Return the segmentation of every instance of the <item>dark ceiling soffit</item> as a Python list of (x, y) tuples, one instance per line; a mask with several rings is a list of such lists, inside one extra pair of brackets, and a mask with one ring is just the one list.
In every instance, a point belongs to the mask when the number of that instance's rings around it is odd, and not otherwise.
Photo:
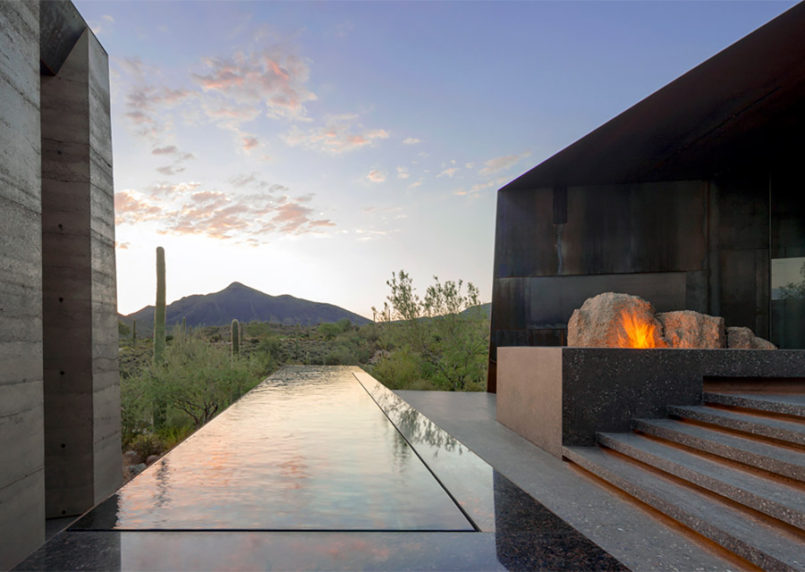
[(805, 117), (805, 2), (797, 5), (654, 93), (505, 186), (501, 190), (535, 189), (563, 185), (612, 184), (650, 180), (664, 180), (706, 177), (741, 156), (755, 152), (772, 153), (766, 147), (801, 130)]
[(41, 73), (49, 75), (56, 75), (66, 60), (81, 35), (88, 26), (71, 1), (67, 0), (50, 0), (41, 2), (40, 7), (40, 67)]

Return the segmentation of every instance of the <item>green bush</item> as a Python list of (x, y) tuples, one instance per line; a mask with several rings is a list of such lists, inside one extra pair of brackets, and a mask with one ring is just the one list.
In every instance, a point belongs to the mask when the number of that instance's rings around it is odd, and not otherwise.
[(140, 457), (144, 460), (151, 455), (160, 455), (168, 449), (164, 441), (156, 435), (151, 433), (141, 434), (136, 436), (127, 443), (126, 450), (133, 450), (137, 452)]
[[(260, 381), (264, 375), (265, 362), (257, 357), (231, 357), (228, 346), (209, 343), (196, 333), (178, 334), (166, 348), (162, 363), (149, 363), (134, 373), (121, 378), (121, 407), (123, 442), (125, 448), (138, 441), (150, 438), (156, 433), (166, 441), (173, 441), (204, 424)], [(164, 404), (165, 412), (155, 411), (155, 403)], [(154, 423), (155, 412), (161, 420), (157, 431)]]

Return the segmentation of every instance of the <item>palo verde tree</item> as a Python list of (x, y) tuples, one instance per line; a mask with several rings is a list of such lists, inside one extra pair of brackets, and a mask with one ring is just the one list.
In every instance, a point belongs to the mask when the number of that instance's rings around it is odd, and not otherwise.
[(381, 312), (373, 308), (375, 321), (383, 324), (383, 335), (391, 351), (378, 368), (381, 377), (385, 365), (404, 376), (418, 376), (430, 381), (438, 388), (453, 390), (481, 390), (484, 386), (486, 373), (489, 327), (488, 320), (480, 304), (478, 289), (471, 283), (450, 281), (442, 282), (435, 276), (433, 284), (427, 288), (423, 299), (416, 294), (411, 276), (402, 270), (393, 274), (387, 284), (391, 290)]

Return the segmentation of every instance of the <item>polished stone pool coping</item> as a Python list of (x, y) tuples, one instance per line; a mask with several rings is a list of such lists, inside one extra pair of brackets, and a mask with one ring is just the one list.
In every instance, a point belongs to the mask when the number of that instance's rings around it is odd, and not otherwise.
[(59, 534), (18, 566), (19, 570), (39, 569), (180, 570), (213, 569), (421, 569), (448, 570), (531, 569), (612, 570), (624, 568), (619, 562), (540, 504), (458, 441), (357, 367), (293, 367), (278, 371), (279, 376), (349, 375), (366, 391), (471, 526), (465, 531), (369, 530), (278, 530), (197, 528), (192, 530), (125, 530), (85, 525), (99, 506), (67, 530)]

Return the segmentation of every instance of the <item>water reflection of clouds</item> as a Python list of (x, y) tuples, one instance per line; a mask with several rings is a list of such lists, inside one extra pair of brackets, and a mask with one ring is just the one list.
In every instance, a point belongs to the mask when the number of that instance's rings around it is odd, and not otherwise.
[[(290, 368), (272, 376), (121, 490), (118, 529), (170, 528), (307, 529), (458, 530), (472, 528), (433, 476), (352, 375), (355, 368), (305, 368)], [(424, 424), (421, 430), (422, 439), (441, 439)]]

